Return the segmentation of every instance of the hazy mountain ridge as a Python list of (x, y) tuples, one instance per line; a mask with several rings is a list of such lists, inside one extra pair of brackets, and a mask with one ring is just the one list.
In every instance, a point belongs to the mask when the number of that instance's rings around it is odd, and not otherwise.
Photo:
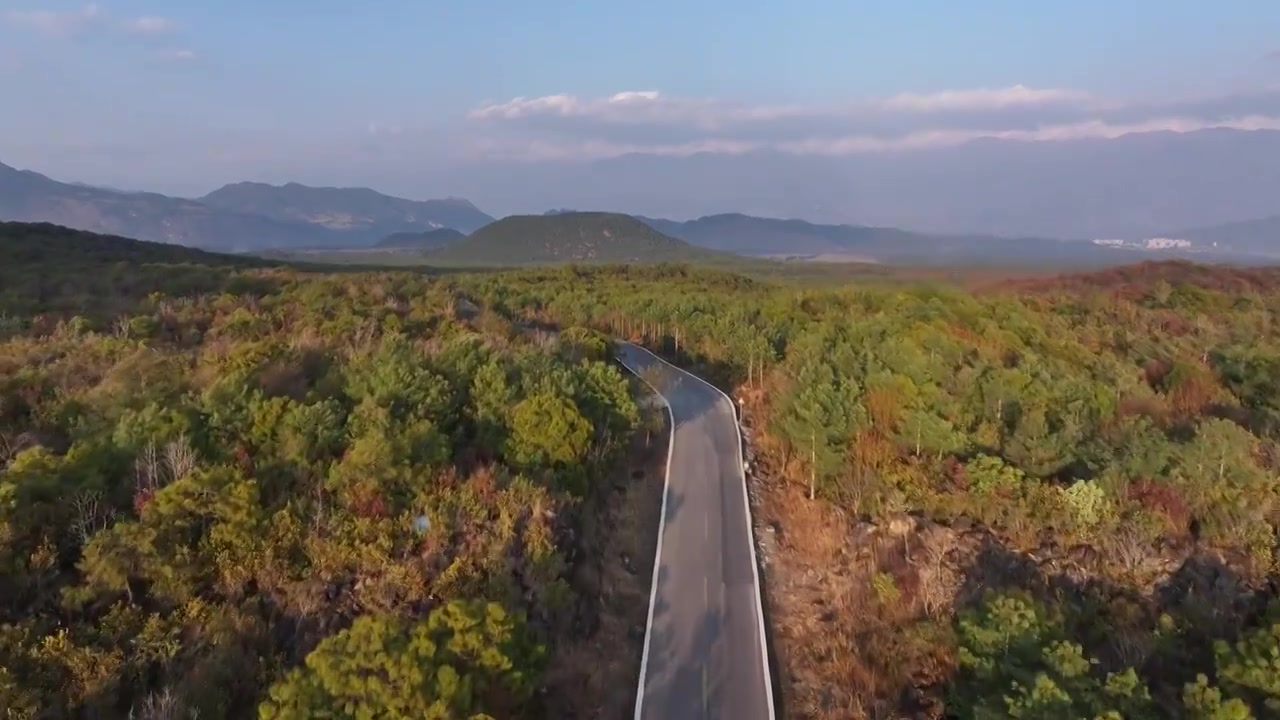
[(988, 138), (950, 147), (830, 156), (761, 152), (737, 155), (702, 153), (683, 157), (633, 154), (588, 163), (502, 164), (451, 175), (454, 188), (493, 207), (534, 208), (602, 208), (654, 218), (690, 219), (723, 213), (805, 219), (814, 223), (906, 228), (922, 233), (1087, 239), (1163, 237), (1170, 229), (1203, 227), (1280, 213), (1280, 131), (1214, 129), (1181, 133), (1165, 132), (1135, 133), (1112, 139), (1083, 139), (1031, 142)]
[[(492, 199), (517, 186), (527, 196), (545, 196), (549, 217), (575, 213), (565, 208), (625, 209), (659, 232), (700, 247), (743, 254), (918, 264), (961, 262), (1039, 263), (1061, 258), (1108, 264), (1161, 257), (1191, 257), (1204, 260), (1258, 259), (1280, 256), (1280, 215), (1280, 131), (1209, 130), (1185, 133), (1143, 133), (1113, 139), (1036, 142), (981, 140), (950, 148), (841, 157), (803, 157), (773, 153), (671, 157), (632, 155), (591, 163), (501, 168), (483, 187), (465, 187)], [(442, 226), (475, 231), (493, 219), (463, 199), (411, 201), (366, 189), (235, 183), (195, 200), (67, 183), (0, 165), (0, 219), (51, 222), (93, 231), (220, 250), (243, 251), (271, 248), (367, 248), (399, 232), (422, 232)], [(1051, 238), (1123, 239), (1128, 248), (1102, 247)], [(1189, 248), (1148, 247), (1150, 238), (1187, 239)], [(718, 214), (689, 212), (709, 206), (732, 209)]]
[(492, 222), (494, 218), (482, 212), (467, 200), (458, 198), (417, 201), (385, 195), (368, 188), (313, 187), (294, 183), (279, 186), (260, 183), (244, 182), (224, 186), (198, 200), (213, 207), (264, 216), (283, 221), (302, 222), (367, 238), (371, 243), (392, 233), (422, 231), (446, 227), (466, 233)]
[(1158, 249), (1106, 247), (1083, 241), (1033, 237), (1001, 237), (990, 235), (953, 235), (916, 232), (894, 228), (850, 225), (823, 225), (802, 220), (763, 218), (739, 214), (722, 214), (685, 222), (641, 217), (643, 222), (668, 235), (708, 249), (747, 255), (820, 259), (836, 261), (862, 261), (914, 265), (966, 264), (1029, 265), (1062, 262), (1102, 266), (1157, 258), (1196, 257), (1221, 260), (1223, 252), (1209, 253), (1199, 248), (1176, 248)]
[[(369, 245), (393, 231), (383, 232), (375, 225), (371, 228), (342, 229), (285, 217), (282, 212), (272, 216), (235, 209), (229, 201), (220, 207), (194, 200), (146, 192), (121, 192), (82, 184), (61, 182), (30, 170), (19, 170), (0, 163), (0, 220), (40, 223), (45, 222), (91, 232), (221, 251), (239, 252), (274, 247), (339, 247)], [(415, 204), (435, 209), (446, 208), (449, 212), (438, 216), (448, 220), (489, 218), (463, 199)], [(392, 208), (413, 202), (381, 195)], [(440, 226), (421, 227), (423, 220), (414, 219), (409, 229), (429, 229)], [(378, 194), (370, 190), (356, 194), (365, 201)], [(337, 206), (330, 214), (339, 215), (347, 211)]]
[(91, 232), (215, 250), (236, 251), (269, 246), (333, 245), (342, 242), (340, 236), (324, 228), (211, 208), (199, 202), (152, 193), (125, 193), (56, 181), (38, 173), (1, 166), (0, 171), (0, 219), (36, 223), (46, 222)]
[(1280, 215), (1273, 215), (1268, 217), (1183, 230), (1167, 234), (1171, 238), (1188, 240), (1200, 247), (1211, 247), (1221, 251), (1230, 251), (1263, 255), (1274, 257), (1280, 256)]

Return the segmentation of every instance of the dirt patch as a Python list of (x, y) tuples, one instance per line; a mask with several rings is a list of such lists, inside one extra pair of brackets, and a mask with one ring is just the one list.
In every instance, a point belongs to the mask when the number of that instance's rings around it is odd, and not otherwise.
[(662, 418), (662, 430), (652, 432), (638, 431), (632, 440), (626, 461), (618, 466), (608, 479), (609, 488), (584, 507), (570, 584), (578, 603), (577, 618), (572, 636), (560, 639), (553, 648), (547, 678), (548, 718), (629, 718), (633, 711), (648, 610), (670, 430), (665, 411), (653, 407)]

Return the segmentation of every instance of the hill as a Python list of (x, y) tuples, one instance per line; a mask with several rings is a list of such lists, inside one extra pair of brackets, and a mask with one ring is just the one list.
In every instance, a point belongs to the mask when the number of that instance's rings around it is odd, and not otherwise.
[(451, 228), (440, 228), (423, 232), (409, 232), (395, 233), (384, 238), (376, 243), (375, 247), (386, 249), (432, 249), (444, 247), (465, 238), (465, 234)]
[(482, 212), (467, 200), (458, 198), (418, 201), (389, 196), (367, 188), (312, 187), (294, 183), (278, 186), (260, 183), (243, 182), (225, 186), (201, 198), (201, 202), (220, 209), (252, 214), (283, 221), (305, 223), (347, 233), (371, 243), (392, 233), (429, 230), (447, 227), (467, 233), (493, 221), (492, 217)]
[(222, 254), (166, 243), (143, 241), (73, 229), (49, 223), (0, 222), (0, 257), (4, 258), (3, 270), (29, 272), (45, 264), (57, 263), (95, 265), (106, 263), (149, 263), (248, 266), (260, 266), (268, 264), (252, 257)]
[(572, 212), (550, 215), (511, 216), (494, 222), (476, 231), (464, 240), (428, 254), (425, 259), (428, 264), (496, 266), (577, 262), (592, 263), (725, 262), (742, 261), (733, 256), (695, 247), (681, 240), (667, 236), (634, 217), (622, 214), (598, 212)]
[(321, 227), (214, 208), (196, 201), (151, 193), (129, 193), (57, 181), (35, 172), (18, 170), (0, 163), (0, 220), (28, 222), (46, 222), (87, 231), (138, 238), (142, 240), (228, 251), (237, 251), (276, 246), (337, 246), (346, 242), (342, 235)]
[(986, 235), (950, 235), (913, 232), (894, 228), (853, 225), (823, 225), (800, 220), (763, 218), (740, 214), (719, 214), (685, 222), (648, 218), (640, 218), (658, 231), (708, 249), (750, 255), (829, 260), (921, 265), (981, 264), (1027, 266), (1062, 263), (1083, 267), (1120, 264), (1149, 258), (1132, 251), (1101, 247), (1087, 242), (1039, 238), (1009, 238)]
[(295, 184), (278, 187), (251, 183), (232, 184), (198, 200), (171, 197), (157, 193), (120, 191), (78, 183), (61, 182), (32, 171), (19, 170), (0, 163), (0, 221), (47, 222), (88, 231), (227, 252), (241, 252), (275, 248), (329, 248), (367, 246), (392, 233), (404, 231), (420, 232), (449, 226), (466, 232), (493, 220), (466, 200), (453, 199), (418, 202), (383, 195), (367, 189), (312, 188)]
[(228, 270), (273, 266), (278, 264), (256, 258), (218, 254), (180, 246), (97, 234), (46, 223), (0, 222), (0, 309), (0, 317), (22, 315), (41, 308), (113, 320), (119, 311), (156, 290), (167, 295), (215, 293), (230, 289), (239, 293), (246, 288), (242, 280), (234, 280)]
[(1280, 256), (1280, 214), (1258, 219), (1221, 224), (1185, 230), (1170, 234), (1170, 237), (1190, 240), (1198, 246), (1215, 248), (1220, 251), (1229, 251), (1254, 254), (1272, 257)]

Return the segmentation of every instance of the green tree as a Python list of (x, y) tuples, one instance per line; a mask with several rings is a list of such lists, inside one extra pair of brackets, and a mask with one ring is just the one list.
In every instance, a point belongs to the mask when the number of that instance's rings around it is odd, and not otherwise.
[(1188, 720), (1254, 720), (1254, 715), (1248, 705), (1240, 699), (1225, 697), (1220, 689), (1211, 685), (1205, 675), (1201, 674), (1194, 683), (1187, 683), (1181, 696)]
[(1239, 697), (1250, 699), (1256, 708), (1265, 711), (1267, 715), (1280, 714), (1280, 621), (1248, 632), (1234, 645), (1221, 640), (1215, 642), (1214, 651), (1219, 679), (1223, 686)]
[(511, 433), (507, 446), (507, 454), (516, 464), (527, 467), (550, 467), (556, 465), (570, 465), (585, 457), (592, 432), (590, 424), (569, 399), (546, 392), (541, 392), (523, 400), (514, 407), (511, 414)]
[(1061, 620), (1042, 606), (1023, 595), (988, 595), (977, 609), (962, 614), (957, 623), (960, 673), (950, 693), (949, 713), (960, 718), (982, 720), (1010, 717), (1043, 720), (1077, 720), (1081, 718), (1110, 718), (1130, 720), (1157, 717), (1147, 689), (1132, 669), (1099, 677), (1094, 669), (1098, 662), (1085, 656), (1080, 646), (1065, 639), (1065, 632)]
[(843, 466), (846, 450), (854, 429), (861, 423), (860, 406), (856, 405), (857, 386), (851, 378), (841, 375), (828, 362), (811, 359), (801, 363), (796, 372), (793, 390), (782, 399), (775, 426), (795, 454), (805, 460), (810, 472), (810, 498), (815, 497), (819, 481), (827, 481), (836, 475)]
[(477, 435), (476, 441), (479, 448), (491, 454), (496, 454), (501, 448), (507, 436), (507, 416), (515, 400), (515, 391), (508, 379), (508, 371), (501, 361), (495, 358), (480, 366), (472, 379), (470, 391), (470, 398)]
[(317, 718), (448, 720), (505, 716), (531, 697), (540, 665), (541, 649), (530, 642), (522, 619), (491, 603), (453, 601), (433, 611), (425, 622), (410, 623), (390, 616), (361, 616), (351, 627), (321, 642), (307, 657), (303, 667), (294, 669), (269, 689), (269, 698), (258, 709), (262, 720)]

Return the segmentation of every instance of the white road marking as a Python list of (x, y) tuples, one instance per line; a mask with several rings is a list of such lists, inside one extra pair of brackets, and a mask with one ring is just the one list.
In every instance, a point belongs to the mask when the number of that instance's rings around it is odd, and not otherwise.
[(708, 714), (708, 695), (707, 672), (706, 664), (702, 666), (702, 714), (705, 719)]
[(657, 593), (662, 555), (663, 541), (670, 489), (671, 468), (673, 460), (676, 429), (675, 417), (670, 401), (632, 366), (628, 365), (628, 369), (661, 398), (669, 420), (669, 437), (656, 549), (651, 582), (651, 589), (637, 692), (634, 717), (639, 720), (643, 717), (643, 705)]

